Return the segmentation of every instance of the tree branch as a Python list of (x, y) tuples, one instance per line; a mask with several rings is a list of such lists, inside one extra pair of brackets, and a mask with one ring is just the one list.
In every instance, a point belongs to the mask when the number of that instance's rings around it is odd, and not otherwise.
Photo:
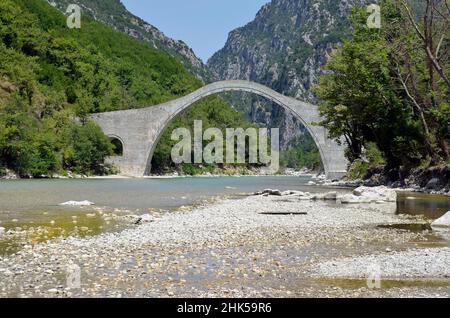
[(428, 134), (429, 136), (429, 129), (422, 108), (411, 94), (407, 86), (407, 82), (409, 78), (409, 76), (408, 75), (406, 81), (403, 79), (399, 65), (396, 63), (397, 65), (397, 69), (396, 67), (398, 77), (403, 87), (405, 92), (408, 97), (412, 102), (416, 108), (418, 112), (425, 130), (427, 136)]
[[(428, 42), (427, 36), (421, 32), (419, 27), (415, 21), (410, 9), (408, 5), (405, 0), (400, 0), (401, 4), (405, 9), (407, 13), (409, 21), (413, 26), (415, 30), (418, 35), (422, 40), (425, 46), (425, 51), (433, 66), (439, 75), (446, 83), (450, 89), (450, 79), (446, 75), (438, 60), (436, 59)], [(429, 0), (427, 2), (427, 12), (428, 14), (430, 4)]]

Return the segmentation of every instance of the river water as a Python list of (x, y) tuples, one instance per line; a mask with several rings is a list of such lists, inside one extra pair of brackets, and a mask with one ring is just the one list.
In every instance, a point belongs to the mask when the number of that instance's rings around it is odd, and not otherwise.
[(274, 188), (282, 190), (288, 189), (315, 192), (321, 192), (322, 188), (312, 187), (307, 185), (311, 178), (307, 177), (189, 177), (185, 178), (159, 178), (137, 179), (80, 179), (70, 180), (66, 179), (50, 180), (13, 180), (0, 182), (0, 211), (13, 210), (18, 212), (51, 209), (63, 202), (71, 200), (79, 201), (86, 200), (92, 201), (98, 206), (105, 206), (115, 208), (137, 209), (158, 208), (168, 209), (191, 204), (218, 196), (245, 194), (268, 188)]
[[(58, 236), (67, 236), (71, 235), (82, 236), (96, 235), (104, 232), (120, 230), (127, 225), (118, 221), (120, 216), (150, 213), (166, 213), (182, 206), (188, 206), (218, 197), (237, 197), (268, 188), (284, 190), (298, 190), (312, 193), (337, 190), (319, 186), (308, 185), (312, 178), (306, 176), (298, 177), (279, 176), (275, 177), (259, 177), (202, 177), (127, 179), (78, 179), (34, 180), (0, 180), (0, 226), (15, 233), (0, 237), (0, 254), (10, 254), (26, 244), (45, 241)], [(398, 213), (420, 215), (433, 219), (439, 217), (450, 209), (450, 197), (425, 195), (414, 193), (401, 193), (397, 204)], [(95, 206), (85, 207), (63, 207), (58, 204), (71, 200), (78, 201), (88, 200), (95, 203)], [(348, 189), (338, 189), (339, 192), (348, 192)]]
[[(267, 188), (274, 188), (282, 190), (292, 189), (313, 192), (325, 191), (323, 188), (307, 186), (311, 177), (188, 177), (184, 178), (108, 179), (65, 179), (43, 180), (0, 180), (0, 227), (4, 228), (4, 235), (0, 236), (0, 255), (14, 253), (26, 245), (47, 241), (53, 238), (63, 236), (90, 236), (112, 231), (118, 231), (129, 226), (133, 219), (126, 219), (127, 215), (151, 214), (157, 216), (183, 206), (189, 206), (216, 198), (229, 196), (237, 197)], [(78, 207), (60, 206), (64, 201), (94, 201), (95, 206)]]

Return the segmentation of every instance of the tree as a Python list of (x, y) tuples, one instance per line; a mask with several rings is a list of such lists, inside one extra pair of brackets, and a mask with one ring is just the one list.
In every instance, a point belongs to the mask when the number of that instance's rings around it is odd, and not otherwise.
[(450, 87), (449, 75), (450, 35), (450, 9), (446, 0), (427, 0), (424, 5), (422, 16), (418, 16), (405, 0), (396, 0), (394, 5), (399, 13), (399, 18), (388, 24), (385, 33), (390, 52), (390, 56), (393, 62), (393, 69), (400, 84), (415, 112), (420, 119), (426, 137), (425, 141), (427, 154), (431, 163), (436, 164), (448, 158), (448, 123), (450, 119), (448, 114)]
[[(89, 119), (91, 113), (152, 106), (185, 95), (201, 86), (201, 82), (189, 73), (182, 64), (169, 55), (110, 28), (87, 17), (83, 17), (83, 29), (71, 30), (66, 27), (66, 17), (44, 0), (1, 0), (0, 5), (0, 166), (24, 175), (39, 175), (74, 170), (84, 173), (104, 173), (103, 164), (105, 157), (111, 154), (109, 140)], [(230, 105), (222, 105), (230, 110)]]
[[(355, 9), (352, 16), (353, 37), (334, 52), (327, 66), (328, 72), (321, 79), (316, 91), (322, 101), (320, 110), (325, 119), (322, 124), (329, 129), (332, 137), (337, 138), (343, 135), (349, 146), (348, 157), (352, 161), (360, 158), (365, 145), (373, 141), (386, 158), (388, 166), (395, 168), (404, 167), (409, 168), (422, 164), (437, 164), (448, 158), (448, 127), (449, 119), (448, 102), (449, 90), (444, 77), (439, 76), (439, 65), (448, 65), (448, 22), (446, 31), (431, 11), (438, 9), (442, 11), (445, 1), (427, 1), (428, 5), (422, 18), (424, 24), (419, 26), (412, 17), (421, 15), (400, 0), (385, 0), (380, 3), (383, 16), (383, 24), (381, 29), (369, 29), (366, 24), (367, 15), (364, 9), (360, 8)], [(416, 28), (422, 33), (440, 34), (441, 44), (427, 45), (418, 34)], [(438, 65), (432, 62), (433, 57), (437, 59)], [(415, 27), (409, 27), (412, 22)], [(435, 22), (429, 24), (430, 19)]]
[(90, 174), (88, 173), (102, 174), (104, 171), (104, 158), (113, 154), (113, 146), (108, 137), (104, 135), (100, 128), (94, 122), (89, 121), (83, 125), (74, 125), (71, 130), (70, 137), (70, 147), (68, 151), (66, 151), (65, 165), (79, 173)]

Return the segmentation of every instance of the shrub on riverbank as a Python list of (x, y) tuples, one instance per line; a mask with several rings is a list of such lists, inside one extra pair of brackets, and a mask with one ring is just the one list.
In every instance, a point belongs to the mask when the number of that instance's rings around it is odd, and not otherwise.
[(386, 162), (382, 154), (378, 148), (375, 143), (367, 143), (366, 147), (364, 147), (361, 159), (357, 159), (352, 162), (346, 177), (351, 180), (365, 179), (370, 172), (385, 166)]

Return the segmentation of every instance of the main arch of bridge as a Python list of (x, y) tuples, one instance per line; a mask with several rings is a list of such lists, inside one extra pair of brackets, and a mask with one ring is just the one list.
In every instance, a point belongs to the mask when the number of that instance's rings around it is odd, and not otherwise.
[(233, 91), (250, 92), (266, 98), (278, 104), (294, 114), (304, 125), (313, 138), (320, 152), (326, 174), (328, 179), (340, 179), (345, 175), (348, 163), (344, 154), (345, 147), (343, 143), (339, 144), (335, 141), (328, 138), (328, 131), (323, 127), (316, 124), (322, 120), (317, 106), (281, 94), (263, 85), (247, 81), (222, 81), (207, 85), (184, 97), (158, 105), (144, 108), (102, 113), (92, 115), (92, 119), (100, 126), (106, 135), (119, 139), (123, 145), (123, 155), (110, 158), (111, 162), (118, 168), (123, 175), (141, 177), (149, 174), (151, 170), (151, 160), (157, 144), (165, 129), (178, 114), (201, 99), (214, 94)]

